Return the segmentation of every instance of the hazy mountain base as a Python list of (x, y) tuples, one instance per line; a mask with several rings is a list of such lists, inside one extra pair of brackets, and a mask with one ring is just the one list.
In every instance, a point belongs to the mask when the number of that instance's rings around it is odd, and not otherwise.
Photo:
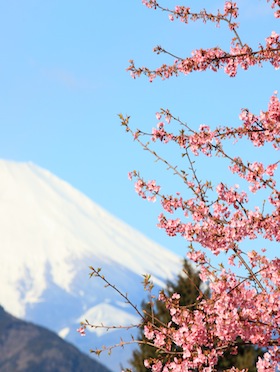
[(16, 318), (4, 311), (3, 307), (0, 306), (0, 368), (1, 372), (36, 372), (89, 372), (110, 372), (110, 370), (97, 361), (82, 353), (75, 347), (62, 339), (52, 332), (44, 328)]

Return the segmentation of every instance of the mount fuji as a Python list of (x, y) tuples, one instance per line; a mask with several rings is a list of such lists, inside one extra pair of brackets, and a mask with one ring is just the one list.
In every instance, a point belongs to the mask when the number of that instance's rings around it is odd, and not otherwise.
[[(104, 285), (98, 278), (89, 278), (90, 266), (102, 268), (102, 272), (109, 281), (129, 296), (130, 300), (139, 306), (144, 296), (142, 284), (143, 274), (150, 273), (158, 289), (164, 287), (166, 280), (172, 280), (179, 272), (182, 266), (181, 258), (160, 246), (123, 222), (114, 217), (70, 185), (47, 171), (31, 163), (19, 163), (8, 161), (0, 161), (0, 258), (1, 262), (0, 279), (0, 303), (6, 311), (17, 317), (49, 328), (88, 354), (89, 349), (117, 343), (132, 333), (118, 330), (108, 331), (99, 328), (88, 333), (86, 337), (81, 337), (76, 331), (80, 322), (86, 319), (94, 324), (117, 325), (128, 325), (138, 323), (139, 319), (135, 311), (124, 303), (117, 293)], [(110, 356), (102, 352), (99, 361), (115, 372), (120, 371), (121, 365), (128, 367), (128, 361), (131, 355), (132, 347), (116, 348)]]

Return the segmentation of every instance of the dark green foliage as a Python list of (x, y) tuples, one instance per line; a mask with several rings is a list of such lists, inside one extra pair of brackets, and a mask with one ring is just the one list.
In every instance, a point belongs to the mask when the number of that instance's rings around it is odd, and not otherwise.
[[(167, 282), (167, 288), (164, 292), (169, 296), (176, 292), (180, 294), (180, 306), (186, 306), (190, 309), (195, 309), (198, 302), (203, 297), (209, 298), (210, 294), (209, 291), (204, 291), (203, 295), (200, 289), (202, 283), (198, 274), (190, 265), (186, 260), (184, 260), (182, 273), (178, 277), (176, 283)], [(240, 368), (240, 369), (247, 368), (249, 372), (256, 372), (255, 364), (259, 356), (263, 355), (263, 351), (251, 345), (245, 346), (241, 345), (241, 340), (239, 340), (238, 353), (237, 355), (232, 355), (228, 350), (224, 355), (216, 367), (218, 371), (222, 371), (234, 366)], [(158, 349), (144, 343), (139, 346), (138, 350), (134, 351), (132, 359), (130, 361), (133, 371), (138, 372), (150, 371), (144, 367), (144, 359), (157, 358), (158, 354)], [(163, 303), (155, 299), (153, 309), (154, 318), (166, 324), (171, 320), (170, 314)], [(142, 307), (143, 311), (151, 314), (151, 302), (143, 302)], [(139, 340), (147, 341), (143, 333), (143, 328), (141, 328), (139, 338)], [(147, 320), (150, 320), (150, 316), (147, 314)]]
[(224, 353), (223, 359), (220, 359), (217, 368), (220, 372), (221, 371), (231, 368), (233, 366), (240, 369), (248, 369), (249, 372), (256, 372), (257, 370), (255, 366), (259, 356), (261, 356), (265, 353), (262, 349), (256, 348), (252, 345), (244, 346), (240, 338), (237, 342), (237, 346), (239, 343), (237, 355), (231, 355), (228, 351)]

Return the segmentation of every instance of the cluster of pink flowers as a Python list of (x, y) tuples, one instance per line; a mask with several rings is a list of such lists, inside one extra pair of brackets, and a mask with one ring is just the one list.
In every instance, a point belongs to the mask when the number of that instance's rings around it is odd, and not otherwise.
[[(198, 13), (192, 13), (189, 7), (181, 6), (175, 6), (174, 10), (171, 10), (162, 6), (155, 0), (142, 0), (142, 3), (149, 8), (160, 9), (168, 12), (172, 14), (173, 13), (178, 17), (179, 17), (181, 21), (187, 23), (188, 17), (191, 16), (191, 21), (195, 21), (198, 19), (203, 19), (204, 22), (209, 21), (215, 22), (218, 19), (229, 15), (233, 18), (238, 18), (238, 8), (236, 3), (231, 1), (226, 1), (224, 5), (224, 15), (218, 12), (217, 16), (204, 10), (203, 10)], [(272, 0), (271, 8), (274, 9), (277, 7), (280, 7), (280, 3), (279, 0)], [(280, 16), (280, 11), (278, 8), (273, 15), (278, 19)], [(271, 0), (267, 0), (268, 3)]]
[[(145, 326), (145, 337), (157, 347), (165, 350), (166, 355), (171, 349), (171, 345), (175, 345), (180, 348), (180, 352), (164, 367), (160, 360), (147, 360), (144, 365), (154, 371), (188, 371), (196, 369), (203, 371), (213, 371), (218, 359), (226, 348), (235, 352), (235, 341), (239, 336), (245, 344), (255, 344), (266, 347), (270, 344), (271, 348), (257, 364), (258, 371), (275, 371), (279, 360), (279, 350), (276, 331), (280, 326), (279, 303), (279, 294), (261, 292), (251, 286), (249, 281), (241, 281), (232, 273), (223, 271), (218, 278), (212, 281), (210, 285), (212, 294), (211, 299), (201, 301), (194, 311), (179, 306), (179, 294), (174, 294), (170, 299), (161, 292), (159, 299), (164, 302), (172, 317), (172, 326), (167, 327), (163, 326), (155, 328), (151, 322)], [(232, 372), (238, 369), (231, 368)]]
[(276, 91), (270, 99), (267, 112), (261, 111), (259, 115), (255, 115), (244, 108), (239, 116), (239, 117), (242, 122), (241, 126), (235, 128), (227, 127), (223, 127), (217, 128), (214, 132), (214, 137), (223, 138), (227, 137), (228, 139), (233, 138), (237, 141), (243, 138), (250, 140), (254, 146), (261, 147), (270, 142), (276, 150), (280, 149), (280, 104)]
[(156, 8), (158, 4), (157, 3), (155, 0), (142, 0), (142, 3), (149, 8)]
[(136, 171), (132, 171), (134, 172), (129, 172), (128, 177), (131, 181), (133, 177), (137, 177), (138, 178), (136, 182), (135, 183), (135, 190), (139, 196), (140, 196), (144, 199), (146, 199), (149, 201), (155, 202), (156, 200), (156, 196), (159, 194), (160, 190), (160, 186), (156, 185), (156, 181), (155, 180), (151, 180), (147, 182), (144, 181)]
[(81, 336), (85, 336), (86, 334), (85, 330), (86, 332), (86, 326), (83, 326), (83, 325), (77, 329), (77, 331)]
[[(279, 36), (274, 30), (265, 40), (265, 45), (260, 44), (258, 49), (254, 50), (249, 46), (242, 43), (237, 33), (238, 25), (235, 21), (238, 16), (238, 8), (236, 2), (228, 1), (225, 2), (223, 12), (219, 11), (215, 14), (208, 12), (204, 9), (198, 12), (192, 12), (189, 7), (181, 6), (176, 6), (173, 10), (162, 6), (154, 0), (143, 0), (144, 5), (150, 8), (159, 9), (168, 13), (171, 21), (178, 19), (182, 22), (187, 23), (190, 21), (202, 20), (204, 22), (214, 22), (218, 25), (222, 22), (226, 22), (229, 28), (234, 34), (230, 44), (229, 52), (221, 49), (222, 48), (215, 47), (207, 49), (201, 49), (193, 51), (191, 57), (181, 58), (176, 58), (173, 64), (165, 64), (154, 70), (144, 67), (136, 68), (132, 59), (128, 70), (133, 78), (138, 77), (143, 74), (148, 76), (151, 83), (157, 76), (163, 79), (167, 79), (172, 76), (176, 76), (182, 73), (186, 75), (195, 71), (204, 71), (209, 69), (213, 71), (224, 69), (225, 73), (232, 77), (237, 75), (238, 66), (245, 70), (252, 66), (259, 65), (265, 62), (270, 62), (276, 70), (280, 68), (280, 58), (279, 54), (280, 46), (280, 41)], [(157, 47), (153, 50), (157, 53), (167, 53), (162, 47)], [(272, 8), (279, 7), (279, 2), (272, 0)], [(280, 10), (276, 9), (275, 18), (280, 18)]]
[(230, 15), (234, 18), (237, 18), (238, 16), (238, 11), (237, 4), (233, 2), (229, 1), (226, 1), (224, 5), (224, 15), (226, 16)]
[(166, 143), (173, 139), (173, 136), (165, 131), (164, 127), (164, 123), (162, 122), (160, 122), (157, 124), (157, 128), (153, 128), (152, 131), (152, 136), (151, 138), (153, 142), (156, 142), (159, 138), (159, 140), (164, 142), (165, 143)]
[[(265, 168), (262, 162), (257, 162), (249, 163), (245, 166), (240, 158), (233, 159), (233, 164), (230, 168), (232, 173), (236, 173), (242, 178), (246, 179), (250, 184), (249, 188), (251, 192), (256, 193), (259, 189), (269, 187), (275, 190), (276, 181), (271, 178), (274, 174), (277, 167), (277, 163), (271, 164)], [(265, 174), (269, 175), (271, 177), (266, 179)]]
[[(266, 39), (266, 46), (260, 45), (258, 50), (254, 51), (247, 45), (242, 46), (236, 43), (234, 47), (231, 47), (229, 52), (223, 50), (217, 47), (206, 49), (201, 49), (193, 51), (191, 57), (176, 59), (173, 64), (168, 65), (164, 64), (160, 67), (154, 70), (151, 70), (145, 67), (136, 68), (133, 60), (130, 61), (130, 65), (127, 69), (133, 78), (139, 77), (143, 74), (149, 77), (151, 83), (157, 76), (164, 80), (173, 76), (177, 76), (181, 73), (187, 75), (195, 71), (202, 71), (211, 70), (215, 72), (220, 69), (224, 69), (225, 73), (231, 77), (235, 77), (239, 66), (243, 69), (247, 70), (251, 66), (259, 65), (265, 62), (270, 62), (276, 70), (280, 68), (280, 61), (279, 52), (280, 48), (279, 35), (274, 32), (273, 31), (272, 36)], [(270, 43), (273, 38), (273, 44)]]

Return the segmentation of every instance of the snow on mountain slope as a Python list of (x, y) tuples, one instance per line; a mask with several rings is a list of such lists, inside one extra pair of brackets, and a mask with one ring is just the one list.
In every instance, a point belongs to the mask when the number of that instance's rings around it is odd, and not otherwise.
[[(120, 299), (115, 292), (109, 289), (104, 289), (104, 285), (96, 278), (89, 279), (89, 266), (102, 267), (102, 271), (118, 288), (131, 295), (131, 299), (139, 304), (144, 296), (141, 284), (142, 274), (151, 273), (155, 283), (162, 287), (167, 279), (171, 279), (180, 271), (182, 259), (153, 242), (123, 222), (114, 217), (67, 183), (61, 180), (49, 172), (30, 163), (18, 163), (7, 161), (0, 161), (0, 257), (2, 265), (0, 272), (0, 302), (7, 311), (15, 315), (48, 327), (66, 336), (69, 341), (73, 342), (79, 347), (80, 340), (75, 332), (78, 320), (90, 311), (99, 323), (102, 313), (110, 324), (116, 323), (116, 316), (125, 321), (125, 311), (129, 325), (136, 315), (132, 310), (120, 306)], [(94, 345), (91, 333), (87, 342), (83, 341), (82, 349), (87, 350)], [(112, 357), (107, 365), (114, 368)], [(100, 338), (102, 333), (95, 332), (95, 337)]]

